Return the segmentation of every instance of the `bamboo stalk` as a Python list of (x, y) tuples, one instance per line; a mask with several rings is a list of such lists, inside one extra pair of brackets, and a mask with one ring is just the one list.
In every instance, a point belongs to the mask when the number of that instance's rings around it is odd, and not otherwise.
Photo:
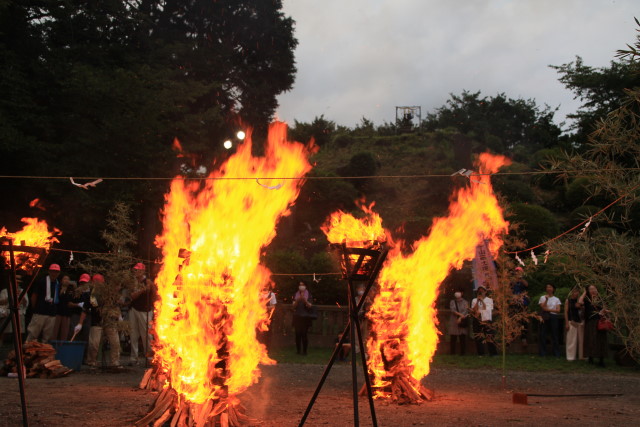
[(187, 420), (189, 416), (189, 413), (188, 404), (184, 403), (182, 407), (181, 415), (180, 416), (176, 425), (182, 427), (186, 425), (187, 425)]
[(211, 409), (212, 402), (209, 398), (205, 403), (199, 405), (199, 411), (197, 411), (197, 415), (195, 421), (196, 426), (203, 426), (205, 423)]
[(227, 409), (227, 401), (225, 400), (219, 400), (218, 402), (213, 408), (211, 412), (212, 416), (216, 416), (220, 414)]
[(135, 423), (136, 427), (146, 426), (166, 411), (173, 403), (174, 397), (173, 393), (169, 393), (167, 388), (159, 395), (155, 402), (154, 407), (147, 415), (140, 420)]
[(170, 404), (170, 407), (153, 423), (153, 427), (159, 427), (163, 426), (166, 421), (171, 417), (173, 409)]
[(229, 427), (229, 417), (227, 412), (224, 412), (220, 414), (220, 426), (223, 427)]
[(241, 426), (241, 424), (238, 418), (238, 416), (237, 412), (233, 406), (230, 406), (228, 411), (229, 417), (229, 422), (230, 426), (235, 427)]
[(175, 412), (172, 418), (170, 425), (170, 427), (176, 427), (184, 409), (184, 403), (182, 403)]

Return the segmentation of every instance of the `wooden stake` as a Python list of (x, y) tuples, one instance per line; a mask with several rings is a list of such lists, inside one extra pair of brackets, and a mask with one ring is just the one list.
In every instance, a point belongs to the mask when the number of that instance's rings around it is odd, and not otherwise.
[(153, 372), (153, 368), (150, 368), (146, 370), (140, 382), (139, 387), (141, 389), (145, 389), (149, 383), (149, 381)]
[(182, 403), (179, 407), (174, 414), (174, 415), (170, 424), (170, 427), (176, 427), (181, 416), (183, 412), (184, 407), (184, 403)]
[(153, 427), (159, 427), (163, 426), (165, 422), (169, 419), (172, 413), (173, 409), (174, 408), (170, 407), (153, 423)]

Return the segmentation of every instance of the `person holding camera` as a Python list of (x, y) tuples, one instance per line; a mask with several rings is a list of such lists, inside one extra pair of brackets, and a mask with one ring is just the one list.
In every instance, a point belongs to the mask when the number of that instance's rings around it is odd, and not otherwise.
[(466, 338), (468, 331), (468, 325), (469, 303), (463, 297), (463, 293), (459, 290), (454, 293), (454, 298), (450, 302), (450, 309), (451, 313), (449, 321), (450, 349), (450, 354), (456, 354), (456, 342), (460, 341), (460, 356), (465, 355), (466, 345)]
[(494, 305), (493, 300), (487, 294), (487, 289), (483, 286), (479, 286), (477, 290), (477, 297), (472, 300), (471, 307), (471, 312), (474, 317), (474, 330), (477, 353), (480, 356), (484, 356), (485, 352), (484, 344), (486, 344), (489, 356), (497, 356), (497, 348), (494, 341), (495, 331), (492, 325), (492, 318)]
[(307, 355), (308, 341), (308, 331), (314, 318), (315, 313), (312, 308), (312, 297), (304, 281), (299, 282), (298, 290), (293, 299), (292, 307), (294, 311), (293, 318), (293, 326), (295, 330), (295, 338), (297, 354)]

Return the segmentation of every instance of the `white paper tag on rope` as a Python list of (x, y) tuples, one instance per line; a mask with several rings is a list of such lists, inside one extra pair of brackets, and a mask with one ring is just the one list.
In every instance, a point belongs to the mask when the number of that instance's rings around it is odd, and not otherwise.
[(260, 184), (259, 178), (256, 178), (256, 183), (263, 187), (271, 190), (275, 190), (279, 189), (284, 185), (281, 183), (275, 186), (268, 186), (261, 183)]
[(581, 229), (580, 234), (580, 235), (584, 234), (590, 225), (592, 221), (592, 217), (591, 216), (583, 228)]
[(95, 187), (95, 186), (103, 181), (103, 179), (98, 179), (84, 184), (76, 183), (73, 178), (74, 177), (70, 177), (70, 181), (73, 185), (84, 189), (86, 190), (90, 189), (87, 187)]

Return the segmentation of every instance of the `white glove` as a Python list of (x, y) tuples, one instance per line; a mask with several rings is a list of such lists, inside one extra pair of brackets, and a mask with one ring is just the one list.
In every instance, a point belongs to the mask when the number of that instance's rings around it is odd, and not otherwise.
[(84, 302), (81, 302), (77, 304), (80, 308), (83, 308), (84, 306)]
[(75, 334), (79, 333), (82, 329), (82, 324), (77, 324), (74, 328), (74, 332)]

